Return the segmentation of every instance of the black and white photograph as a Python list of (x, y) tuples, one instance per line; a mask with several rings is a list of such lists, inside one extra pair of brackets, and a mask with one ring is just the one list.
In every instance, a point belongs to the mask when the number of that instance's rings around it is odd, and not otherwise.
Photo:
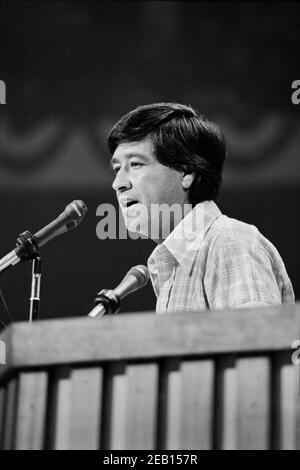
[(145, 465), (200, 465), (202, 450), (300, 450), (300, 441), (300, 61), (300, 1), (71, 0), (54, 1), (0, 0), (0, 450), (93, 450), (99, 464), (134, 466)]

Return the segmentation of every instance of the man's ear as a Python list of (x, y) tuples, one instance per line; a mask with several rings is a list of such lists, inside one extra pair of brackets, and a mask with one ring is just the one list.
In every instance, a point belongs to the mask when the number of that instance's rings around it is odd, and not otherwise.
[(191, 186), (195, 178), (195, 174), (194, 172), (192, 173), (184, 173), (182, 177), (182, 185), (183, 189), (189, 189)]

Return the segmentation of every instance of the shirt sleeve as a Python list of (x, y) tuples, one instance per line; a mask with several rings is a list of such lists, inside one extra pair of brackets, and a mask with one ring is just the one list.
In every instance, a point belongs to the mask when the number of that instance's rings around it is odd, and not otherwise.
[(281, 292), (276, 280), (276, 276), (273, 270), (272, 261), (264, 249), (256, 245), (252, 246), (247, 241), (239, 240), (233, 240), (224, 242), (214, 249), (208, 257), (206, 274), (204, 278), (204, 289), (210, 310), (215, 310), (229, 308), (238, 308), (260, 306), (277, 305), (282, 303), (281, 298)]

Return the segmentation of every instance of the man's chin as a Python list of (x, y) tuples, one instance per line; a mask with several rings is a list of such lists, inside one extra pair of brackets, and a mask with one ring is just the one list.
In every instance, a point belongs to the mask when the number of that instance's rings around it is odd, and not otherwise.
[(122, 210), (122, 213), (126, 228), (129, 232), (138, 235), (148, 237), (148, 214), (146, 208), (142, 204), (138, 203), (133, 206), (131, 206)]
[(125, 224), (127, 231), (138, 236), (146, 238), (149, 238), (149, 235), (148, 224), (145, 224), (139, 223), (138, 219), (137, 219), (129, 221), (125, 220)]
[(126, 228), (128, 232), (135, 235), (134, 238), (140, 238), (138, 237), (147, 238), (151, 238), (151, 227), (149, 219), (139, 216), (134, 216), (128, 217), (128, 214), (123, 213), (123, 217), (125, 225)]

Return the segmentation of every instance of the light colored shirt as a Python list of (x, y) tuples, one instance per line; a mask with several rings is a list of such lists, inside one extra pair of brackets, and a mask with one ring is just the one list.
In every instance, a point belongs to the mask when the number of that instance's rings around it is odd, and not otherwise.
[(148, 266), (151, 280), (157, 299), (156, 312), (161, 313), (183, 311), (215, 310), (229, 308), (241, 308), (255, 306), (269, 306), (295, 302), (293, 289), (282, 259), (273, 244), (262, 235), (256, 227), (228, 217), (222, 214), (216, 204), (212, 201), (205, 201), (195, 206), (181, 221), (163, 242), (155, 248), (148, 260)]

